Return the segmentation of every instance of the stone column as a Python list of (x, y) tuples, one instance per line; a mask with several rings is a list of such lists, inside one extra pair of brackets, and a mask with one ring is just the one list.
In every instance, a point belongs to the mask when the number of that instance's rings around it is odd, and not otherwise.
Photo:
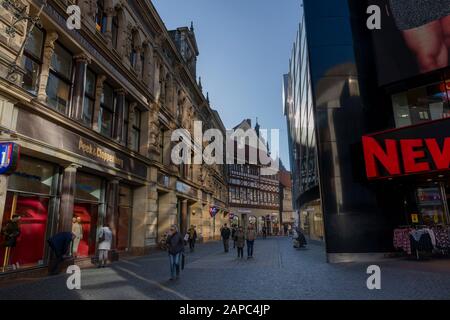
[(181, 203), (181, 217), (180, 221), (181, 227), (180, 225), (180, 230), (182, 234), (183, 235), (187, 233), (188, 228), (187, 223), (188, 225), (188, 202), (187, 200), (183, 200)]
[(87, 66), (90, 62), (89, 57), (85, 54), (81, 54), (74, 57), (75, 63), (75, 74), (73, 92), (72, 98), (71, 117), (74, 119), (79, 121), (82, 120), (84, 100), (84, 96), (86, 81), (86, 74)]
[(80, 166), (72, 164), (65, 168), (63, 175), (61, 195), (61, 199), (59, 217), (58, 232), (72, 232), (72, 221), (74, 205), (74, 201), (76, 188), (76, 177), (77, 171)]
[[(124, 114), (125, 97), (126, 93), (124, 89), (118, 89), (120, 90), (116, 90), (116, 110), (114, 118), (113, 133), (113, 139), (117, 140), (118, 142), (122, 141), (123, 134)], [(131, 124), (130, 122), (129, 127)]]
[(106, 75), (98, 75), (97, 78), (96, 82), (95, 103), (94, 107), (93, 124), (93, 130), (97, 131), (98, 133), (100, 130), (100, 128), (98, 124), (100, 107), (101, 99), (103, 92), (103, 84), (106, 79)]
[(107, 182), (107, 197), (106, 218), (105, 225), (109, 225), (110, 229), (112, 230), (113, 236), (113, 240), (112, 249), (116, 249), (117, 237), (118, 220), (118, 216), (119, 196), (120, 198), (119, 189), (119, 179), (114, 179)]
[(46, 90), (49, 76), (51, 60), (54, 50), (55, 42), (58, 38), (58, 34), (53, 31), (47, 33), (44, 46), (43, 57), (39, 82), (37, 98), (40, 101), (45, 103), (47, 100), (47, 95)]

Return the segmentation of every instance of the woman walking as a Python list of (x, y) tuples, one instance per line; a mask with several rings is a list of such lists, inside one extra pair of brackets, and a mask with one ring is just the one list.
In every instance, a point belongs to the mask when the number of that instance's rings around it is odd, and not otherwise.
[(238, 258), (243, 258), (243, 255), (245, 243), (245, 235), (244, 231), (242, 227), (239, 227), (235, 235), (236, 246), (238, 254)]
[(176, 225), (172, 225), (169, 231), (169, 234), (167, 240), (167, 245), (169, 256), (171, 275), (170, 281), (171, 280), (179, 279), (181, 259), (181, 256), (184, 251), (184, 240), (178, 231), (178, 227)]

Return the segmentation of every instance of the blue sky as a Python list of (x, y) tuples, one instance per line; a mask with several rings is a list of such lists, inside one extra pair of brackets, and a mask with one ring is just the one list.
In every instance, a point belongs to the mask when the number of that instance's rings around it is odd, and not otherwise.
[(198, 60), (198, 75), (202, 77), (204, 92), (209, 92), (212, 107), (218, 110), (226, 128), (232, 128), (244, 119), (251, 118), (253, 126), (257, 116), (262, 129), (280, 129), (280, 154), (284, 164), (288, 167), (289, 163), (286, 122), (282, 112), (282, 75), (288, 71), (289, 60), (300, 17), (300, 0), (152, 0), (168, 30), (183, 26), (190, 26), (190, 22), (193, 21), (200, 53)]

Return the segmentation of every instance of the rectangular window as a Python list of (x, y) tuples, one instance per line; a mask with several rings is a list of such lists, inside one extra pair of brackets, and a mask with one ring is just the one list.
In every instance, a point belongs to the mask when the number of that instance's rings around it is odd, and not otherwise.
[(103, 87), (103, 92), (101, 98), (99, 115), (98, 120), (99, 121), (98, 126), (100, 130), (100, 133), (111, 138), (112, 134), (112, 127), (114, 112), (114, 108), (115, 96), (114, 91), (112, 87), (105, 83)]
[(450, 117), (450, 106), (449, 102), (450, 80), (446, 80), (448, 81), (435, 83), (430, 85), (412, 89), (407, 91), (395, 94), (391, 96), (396, 127), (400, 127), (417, 124), (418, 123)]
[(122, 141), (125, 146), (128, 145), (128, 139), (129, 121), (129, 112), (130, 112), (129, 108), (130, 104), (128, 100), (125, 100), (124, 109), (124, 120), (122, 134)]
[(87, 125), (91, 127), (93, 120), (93, 116), (95, 101), (96, 78), (96, 76), (91, 70), (87, 69), (86, 78), (85, 92), (82, 117), (82, 122)]
[(70, 97), (72, 69), (72, 54), (57, 43), (51, 60), (50, 71), (46, 90), (49, 105), (59, 112), (67, 115), (69, 101)]
[(23, 66), (26, 72), (23, 77), (23, 81), (22, 85), (24, 89), (33, 94), (37, 95), (39, 77), (42, 61), (42, 56), (44, 40), (44, 32), (36, 27), (34, 27), (28, 39), (24, 49)]
[(135, 151), (139, 151), (140, 144), (140, 140), (141, 120), (141, 116), (142, 112), (140, 110), (136, 109), (135, 108), (132, 126), (130, 136), (131, 134), (130, 144), (129, 148)]

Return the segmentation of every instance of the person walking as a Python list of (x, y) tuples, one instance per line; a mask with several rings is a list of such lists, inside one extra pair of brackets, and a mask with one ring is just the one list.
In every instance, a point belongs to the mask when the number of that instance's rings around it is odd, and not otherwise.
[(111, 249), (113, 235), (111, 230), (108, 225), (106, 225), (101, 228), (100, 229), (98, 234), (99, 244), (98, 248), (99, 254), (98, 268), (105, 268), (108, 260), (108, 254)]
[(266, 239), (267, 235), (267, 230), (265, 225), (264, 227), (263, 225), (262, 230), (263, 239)]
[(250, 224), (247, 230), (246, 240), (247, 244), (247, 259), (249, 259), (253, 258), (253, 252), (254, 242), (256, 238), (256, 232), (253, 225), (251, 224)]
[(177, 225), (172, 225), (169, 231), (169, 234), (167, 240), (167, 246), (169, 255), (170, 267), (171, 276), (170, 280), (172, 281), (179, 278), (180, 273), (180, 269), (181, 257), (184, 250), (184, 240), (180, 233), (179, 233)]
[(236, 240), (235, 235), (236, 237), (237, 228), (235, 224), (232, 225), (231, 233), (231, 237), (233, 241), (233, 249), (237, 248), (236, 247)]
[(193, 252), (195, 248), (195, 243), (197, 238), (197, 234), (196, 231), (195, 226), (191, 225), (190, 229), (188, 231), (189, 238), (188, 239), (190, 250), (190, 252)]
[(76, 236), (76, 235), (71, 232), (61, 232), (48, 239), (47, 242), (52, 252), (52, 254), (48, 268), (49, 275), (57, 275), (60, 271), (60, 264), (66, 259), (71, 256), (71, 247), (72, 243)]
[(227, 226), (227, 224), (224, 224), (223, 228), (221, 230), (221, 236), (223, 240), (224, 249), (225, 253), (228, 253), (229, 251), (229, 241), (231, 233), (231, 231)]
[(236, 242), (237, 251), (238, 255), (238, 258), (243, 258), (243, 252), (245, 244), (245, 234), (243, 228), (240, 226), (236, 232), (235, 236)]

